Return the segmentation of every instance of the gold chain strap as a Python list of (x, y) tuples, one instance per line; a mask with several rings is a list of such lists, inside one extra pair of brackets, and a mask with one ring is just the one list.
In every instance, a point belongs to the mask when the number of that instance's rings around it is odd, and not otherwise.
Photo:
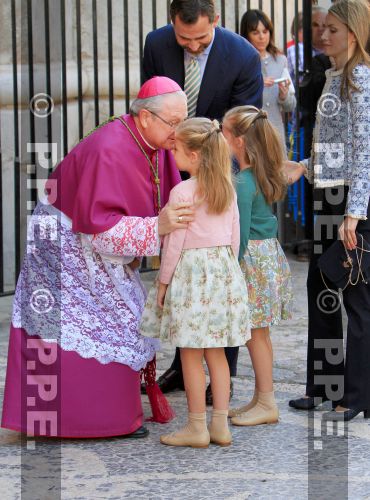
[[(350, 271), (347, 283), (345, 285), (341, 290), (342, 293), (349, 285), (353, 286), (357, 285), (361, 277), (363, 283), (368, 284), (363, 275), (361, 266), (364, 252), (370, 253), (370, 251), (364, 248), (364, 239), (362, 234), (360, 234), (362, 241), (362, 247), (356, 246), (355, 251), (356, 249), (356, 256), (359, 269), (356, 279), (352, 282), (353, 265), (353, 261), (348, 252), (345, 246), (344, 247), (347, 258), (347, 262), (351, 268)], [(336, 295), (340, 296), (339, 292), (330, 288), (327, 284), (324, 278), (322, 271), (320, 270), (321, 277), (325, 286), (327, 290)], [(358, 250), (362, 251), (359, 258), (359, 254)]]

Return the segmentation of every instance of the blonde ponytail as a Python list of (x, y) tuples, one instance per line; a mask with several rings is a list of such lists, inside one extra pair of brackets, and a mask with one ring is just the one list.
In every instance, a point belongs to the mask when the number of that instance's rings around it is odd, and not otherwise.
[(220, 128), (219, 124), (217, 120), (212, 121), (206, 118), (193, 118), (185, 121), (178, 126), (176, 130), (176, 139), (182, 142), (186, 150), (198, 152), (200, 156), (200, 166), (197, 175), (198, 184), (197, 193), (200, 202), (206, 201), (208, 205), (208, 213), (220, 214), (228, 209), (232, 202), (234, 197), (234, 190), (232, 182), (231, 164), (231, 160), (228, 146)]
[(227, 112), (224, 118), (224, 122), (235, 137), (242, 137), (245, 145), (245, 159), (250, 165), (254, 172), (257, 184), (260, 190), (269, 204), (280, 200), (285, 196), (286, 186), (286, 182), (283, 171), (283, 146), (279, 133), (267, 118), (267, 113), (252, 106), (240, 106), (234, 108)]

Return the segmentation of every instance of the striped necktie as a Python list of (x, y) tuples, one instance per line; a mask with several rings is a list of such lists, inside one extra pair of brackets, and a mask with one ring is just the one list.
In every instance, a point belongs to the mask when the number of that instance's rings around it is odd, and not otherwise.
[(198, 97), (201, 81), (201, 74), (199, 64), (196, 58), (192, 57), (190, 62), (186, 68), (185, 75), (185, 81), (184, 90), (187, 97), (188, 111), (188, 117), (194, 117), (196, 113), (197, 103)]

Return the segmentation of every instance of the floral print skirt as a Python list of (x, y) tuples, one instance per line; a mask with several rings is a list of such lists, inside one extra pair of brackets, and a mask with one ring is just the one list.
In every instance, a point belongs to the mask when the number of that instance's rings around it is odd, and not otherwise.
[(292, 297), (291, 275), (289, 264), (277, 238), (262, 240), (249, 240), (247, 249), (241, 262), (241, 266), (248, 288), (248, 294), (251, 324), (251, 328), (265, 327), (279, 324), (281, 320), (291, 319)]
[(141, 323), (141, 335), (153, 337), (159, 336), (162, 340), (169, 340), (173, 346), (185, 348), (208, 348), (242, 346), (250, 339), (250, 332), (247, 287), (237, 260), (230, 246), (216, 247), (183, 250), (170, 284), (167, 289), (163, 311), (156, 304), (157, 292), (156, 283), (149, 292)]

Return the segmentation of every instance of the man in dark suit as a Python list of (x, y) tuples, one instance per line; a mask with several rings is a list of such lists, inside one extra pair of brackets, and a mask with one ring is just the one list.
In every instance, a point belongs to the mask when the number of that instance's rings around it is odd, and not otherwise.
[(256, 50), (243, 38), (225, 29), (216, 26), (220, 18), (215, 12), (214, 0), (173, 0), (170, 9), (172, 24), (167, 25), (148, 34), (145, 43), (143, 65), (143, 81), (155, 76), (166, 76), (174, 80), (184, 89), (186, 67), (193, 55), (198, 61), (201, 74), (201, 81), (196, 108), (196, 115), (220, 120), (226, 111), (235, 106), (249, 104), (261, 107), (263, 87), (260, 58)]
[[(173, 0), (170, 7), (171, 24), (151, 32), (147, 36), (144, 49), (143, 70), (143, 82), (154, 76), (166, 76), (176, 81), (184, 90), (188, 98), (188, 117), (201, 116), (221, 120), (227, 110), (235, 106), (248, 104), (262, 107), (263, 79), (259, 54), (250, 43), (238, 35), (217, 26), (220, 16), (216, 14), (214, 0)], [(159, 378), (158, 382), (163, 392), (168, 392), (175, 388), (183, 388), (183, 383), (179, 350), (177, 348), (175, 358), (170, 368)], [(231, 376), (235, 376), (238, 356), (238, 348), (225, 348)], [(207, 388), (207, 404), (211, 403), (212, 398), (210, 387)]]

